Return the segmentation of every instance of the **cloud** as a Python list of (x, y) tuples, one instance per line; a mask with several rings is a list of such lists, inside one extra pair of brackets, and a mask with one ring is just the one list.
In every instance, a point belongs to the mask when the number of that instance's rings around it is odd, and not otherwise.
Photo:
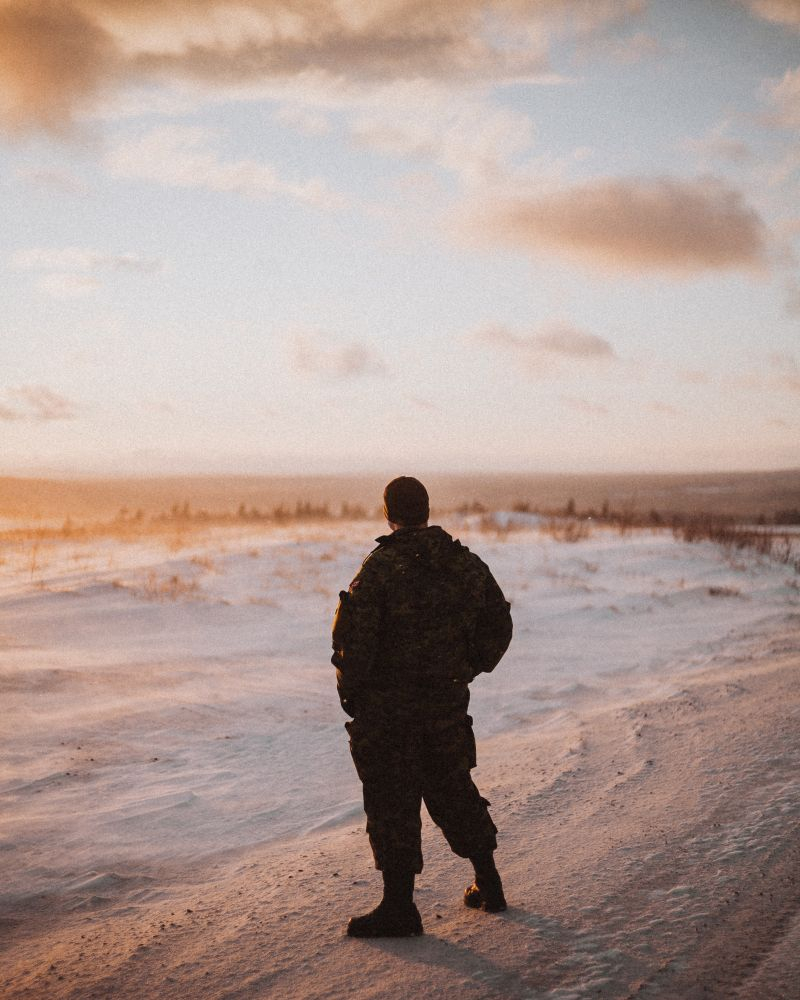
[(90, 295), (101, 287), (101, 282), (89, 275), (65, 273), (52, 273), (41, 276), (36, 283), (39, 290), (54, 298), (66, 300), (70, 299), (83, 298)]
[(753, 160), (753, 153), (749, 146), (744, 141), (733, 138), (728, 134), (730, 123), (724, 120), (699, 139), (687, 139), (681, 144), (682, 148), (700, 157), (701, 161), (720, 160), (739, 165)]
[(200, 188), (214, 191), (235, 193), (253, 198), (288, 197), (319, 208), (330, 210), (342, 208), (345, 203), (344, 197), (330, 189), (323, 179), (314, 178), (300, 182), (287, 181), (279, 177), (270, 165), (252, 160), (223, 161), (210, 144), (215, 134), (204, 128), (172, 125), (157, 127), (138, 137), (120, 141), (106, 156), (106, 164), (115, 176), (149, 181), (175, 187)]
[(710, 377), (708, 373), (702, 370), (694, 369), (680, 369), (675, 373), (678, 380), (687, 385), (706, 385), (710, 384)]
[(21, 419), (22, 415), (19, 411), (15, 410), (0, 402), (0, 420), (5, 421), (11, 421)]
[(603, 338), (583, 331), (564, 323), (554, 322), (543, 326), (537, 333), (519, 334), (501, 325), (488, 325), (475, 332), (471, 339), (477, 343), (500, 350), (514, 357), (524, 370), (533, 375), (557, 374), (578, 366), (603, 364), (617, 360), (617, 356), (611, 344)]
[(339, 79), (371, 81), (427, 79), (512, 81), (547, 74), (549, 41), (564, 34), (591, 35), (642, 12), (644, 0), (453, 0), (439, 4), (400, 0), (255, 0), (171, 0), (137, 0), (0, 0), (0, 121), (8, 129), (41, 128), (56, 132), (69, 128), (76, 112), (99, 100), (105, 92), (127, 84), (136, 86), (172, 80), (190, 80), (219, 89), (316, 73)]
[(88, 185), (81, 179), (64, 170), (44, 168), (31, 168), (18, 171), (19, 175), (24, 181), (41, 189), (55, 191), (62, 194), (69, 194), (82, 195), (88, 193)]
[(129, 271), (146, 274), (156, 273), (163, 270), (164, 264), (161, 259), (144, 257), (136, 254), (110, 254), (75, 246), (62, 248), (45, 248), (39, 247), (17, 252), (12, 258), (13, 265), (21, 269), (74, 272), (85, 272), (99, 270)]
[(781, 353), (774, 353), (770, 356), (769, 361), (773, 374), (772, 382), (775, 387), (794, 394), (800, 394), (800, 364), (793, 355)]
[(277, 120), (303, 134), (311, 136), (320, 136), (328, 134), (331, 130), (331, 123), (328, 117), (321, 112), (291, 104), (287, 104), (280, 107), (275, 114)]
[(385, 373), (385, 366), (379, 355), (370, 346), (358, 341), (352, 341), (344, 344), (331, 342), (327, 337), (319, 333), (297, 333), (292, 337), (291, 346), (292, 365), (296, 373), (344, 380)]
[(411, 404), (419, 410), (430, 412), (441, 412), (441, 407), (429, 399), (425, 397), (414, 394), (407, 394), (405, 397)]
[(0, 402), (0, 420), (24, 420), (36, 422), (71, 419), (77, 417), (77, 408), (72, 401), (43, 385), (29, 385), (6, 390), (5, 397), (8, 403)]
[(761, 360), (759, 367), (747, 372), (730, 377), (726, 381), (731, 388), (745, 391), (789, 393), (793, 395), (800, 395), (800, 364), (793, 354), (773, 352)]
[(673, 405), (659, 401), (653, 401), (645, 405), (646, 409), (658, 415), (672, 416), (676, 416), (680, 414), (680, 410)]
[(594, 403), (583, 398), (562, 395), (560, 398), (563, 403), (571, 409), (582, 414), (594, 417), (603, 416), (607, 416), (609, 412), (608, 408), (601, 404)]
[(351, 126), (353, 137), (358, 144), (387, 155), (431, 162), (459, 177), (464, 184), (482, 185), (494, 183), (505, 175), (507, 166), (527, 151), (533, 143), (533, 124), (528, 116), (509, 108), (493, 106), (481, 98), (463, 95), (455, 105), (451, 96), (440, 88), (417, 82), (410, 84), (397, 84), (382, 91), (380, 103), (357, 112)]
[(766, 81), (764, 85), (765, 96), (775, 107), (775, 112), (768, 116), (768, 122), (789, 129), (800, 129), (800, 67), (793, 70), (787, 70), (782, 79)]
[(508, 247), (535, 255), (551, 254), (607, 272), (663, 272), (683, 279), (706, 271), (730, 269), (758, 270), (766, 265), (766, 227), (756, 211), (747, 205), (740, 193), (719, 179), (705, 178), (688, 181), (663, 177), (647, 178), (602, 178), (542, 195), (534, 194), (495, 199), (470, 209), (461, 228), (471, 241)]
[(787, 26), (800, 32), (800, 4), (795, 0), (739, 0), (750, 10), (752, 14), (770, 22)]
[(36, 283), (40, 290), (54, 298), (69, 299), (85, 297), (102, 286), (97, 276), (101, 271), (126, 272), (147, 275), (163, 271), (164, 263), (161, 259), (144, 257), (136, 254), (108, 254), (85, 248), (72, 246), (63, 248), (37, 247), (19, 251), (12, 256), (11, 264), (18, 269), (42, 272)]
[(4, 0), (0, 5), (0, 122), (12, 132), (33, 127), (59, 132), (68, 126), (74, 112), (96, 93), (98, 89), (116, 79), (120, 66), (120, 55), (115, 41), (98, 21), (93, 10), (84, 12), (79, 4), (57, 0)]

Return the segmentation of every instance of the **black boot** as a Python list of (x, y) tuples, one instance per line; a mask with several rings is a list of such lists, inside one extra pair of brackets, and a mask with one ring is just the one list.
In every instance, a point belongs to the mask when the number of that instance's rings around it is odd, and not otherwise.
[(470, 858), (475, 870), (475, 881), (464, 891), (464, 902), (466, 906), (492, 913), (506, 911), (507, 905), (503, 891), (502, 881), (495, 865), (493, 851), (487, 851)]
[(376, 908), (366, 914), (351, 918), (347, 927), (347, 935), (360, 938), (373, 937), (405, 937), (421, 935), (423, 931), (421, 917), (413, 900), (414, 872), (390, 869), (383, 872), (384, 892), (382, 901)]

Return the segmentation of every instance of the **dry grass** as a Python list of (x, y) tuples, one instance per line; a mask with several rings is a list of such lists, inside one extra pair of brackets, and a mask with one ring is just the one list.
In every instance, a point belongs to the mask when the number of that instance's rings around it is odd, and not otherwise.
[(727, 522), (722, 522), (711, 517), (697, 517), (673, 527), (674, 536), (685, 542), (693, 543), (703, 541), (711, 541), (730, 552), (745, 550), (753, 551), (761, 556), (791, 567), (795, 572), (800, 573), (800, 537), (768, 527), (749, 527)]
[(217, 572), (217, 568), (212, 557), (205, 555), (195, 555), (190, 558), (191, 564), (207, 572)]
[(585, 520), (574, 518), (552, 518), (543, 522), (539, 527), (540, 532), (559, 542), (574, 543), (588, 539), (591, 535), (590, 523)]
[(187, 580), (178, 574), (174, 574), (166, 577), (159, 577), (155, 571), (151, 570), (148, 574), (143, 587), (138, 591), (145, 599), (162, 601), (169, 600), (176, 600), (197, 597), (201, 592), (199, 584), (193, 580)]

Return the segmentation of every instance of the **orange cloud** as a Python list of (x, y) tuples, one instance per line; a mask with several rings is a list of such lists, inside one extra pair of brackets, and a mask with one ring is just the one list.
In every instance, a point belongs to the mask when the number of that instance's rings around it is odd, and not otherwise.
[(318, 177), (299, 181), (289, 181), (281, 178), (269, 164), (250, 159), (224, 160), (213, 147), (213, 133), (198, 127), (172, 125), (158, 127), (140, 136), (119, 142), (105, 160), (114, 176), (141, 179), (178, 187), (194, 187), (258, 198), (283, 196), (326, 210), (334, 210), (344, 207), (346, 199)]
[(560, 399), (569, 408), (579, 413), (593, 417), (598, 417), (607, 416), (609, 412), (608, 408), (601, 404), (594, 403), (581, 397), (566, 396), (562, 395)]
[(291, 344), (293, 369), (300, 374), (339, 379), (346, 379), (385, 373), (385, 366), (382, 360), (372, 348), (362, 342), (354, 341), (345, 344), (331, 342), (320, 334), (299, 333), (295, 335)]
[(754, 15), (773, 23), (785, 25), (800, 31), (800, 3), (796, 0), (740, 0)]
[(709, 178), (687, 181), (658, 176), (654, 178), (602, 178), (547, 194), (502, 198), (472, 210), (465, 224), (470, 239), (515, 249), (536, 255), (549, 253), (609, 272), (661, 271), (685, 278), (709, 270), (764, 268), (766, 261), (766, 228), (756, 211), (748, 206), (740, 193), (722, 181)]
[(699, 139), (687, 139), (682, 144), (683, 148), (698, 155), (703, 160), (711, 160), (720, 159), (736, 164), (742, 164), (750, 161), (753, 157), (752, 149), (743, 141), (732, 137), (728, 134), (729, 122), (725, 121), (720, 123)]
[(75, 109), (79, 107), (103, 85), (116, 77), (121, 65), (116, 43), (91, 14), (84, 14), (77, 5), (57, 0), (7, 0), (0, 5), (0, 123), (12, 131), (36, 127), (58, 132), (68, 124)]
[(546, 325), (537, 332), (526, 334), (519, 334), (501, 325), (490, 325), (480, 329), (471, 336), (475, 342), (502, 350), (516, 358), (527, 372), (534, 375), (556, 373), (579, 364), (590, 364), (605, 363), (617, 360), (617, 356), (611, 344), (602, 337), (583, 331), (564, 323), (555, 322)]
[(104, 269), (123, 271), (131, 271), (146, 274), (157, 273), (163, 269), (163, 261), (157, 258), (149, 258), (136, 254), (109, 254), (75, 246), (62, 248), (38, 247), (19, 252), (11, 259), (15, 266), (24, 269), (35, 269), (48, 271), (83, 272)]
[(106, 89), (123, 81), (146, 82), (170, 77), (189, 78), (223, 86), (319, 72), (350, 80), (447, 79), (519, 79), (547, 71), (549, 36), (567, 31), (589, 33), (641, 12), (644, 0), (450, 0), (445, 4), (421, 4), (415, 0), (301, 0), (169, 0), (0, 0), (0, 121), (9, 129), (42, 128), (57, 132), (68, 126), (75, 111)]
[(794, 394), (800, 394), (800, 365), (793, 355), (776, 353), (770, 357), (770, 364), (774, 373), (774, 384), (779, 388)]
[(0, 420), (18, 420), (45, 421), (65, 419), (72, 419), (78, 414), (75, 405), (72, 401), (43, 385), (29, 385), (7, 390), (6, 398), (11, 402), (11, 406), (0, 403)]
[(780, 80), (768, 81), (767, 96), (775, 106), (776, 112), (767, 119), (777, 125), (790, 129), (800, 129), (800, 67), (796, 69), (787, 71)]
[(677, 416), (680, 414), (680, 410), (673, 405), (659, 401), (652, 401), (645, 406), (651, 412), (658, 415), (671, 416)]

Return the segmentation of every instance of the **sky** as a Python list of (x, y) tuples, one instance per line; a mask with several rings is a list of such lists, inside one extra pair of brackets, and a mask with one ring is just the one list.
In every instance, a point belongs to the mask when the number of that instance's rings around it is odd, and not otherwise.
[(800, 467), (800, 0), (33, 0), (0, 0), (0, 474), (575, 472), (763, 470)]

